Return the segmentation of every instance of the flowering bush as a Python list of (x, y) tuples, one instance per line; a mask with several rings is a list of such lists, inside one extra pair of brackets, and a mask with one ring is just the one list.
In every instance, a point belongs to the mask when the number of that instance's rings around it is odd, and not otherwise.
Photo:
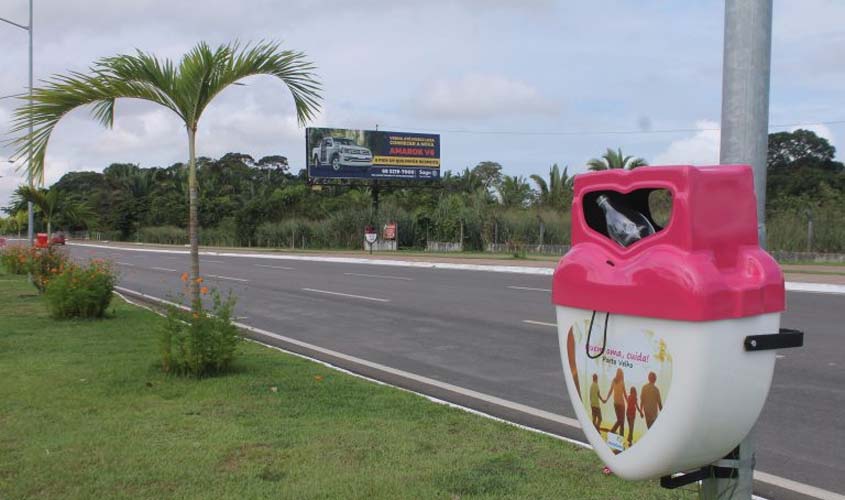
[(55, 246), (50, 246), (46, 248), (36, 248), (34, 247), (27, 249), (27, 256), (26, 271), (32, 275), (32, 282), (40, 293), (44, 293), (50, 281), (57, 275), (61, 274), (70, 265), (70, 261), (67, 252)]
[(103, 317), (111, 301), (113, 291), (117, 277), (110, 264), (104, 261), (94, 259), (84, 266), (67, 262), (48, 278), (45, 279), (45, 297), (50, 315), (56, 319), (77, 318), (99, 318)]
[(29, 255), (26, 247), (20, 246), (9, 246), (0, 250), (0, 263), (10, 274), (26, 274), (28, 265)]
[[(229, 368), (237, 353), (237, 345), (240, 340), (240, 334), (237, 328), (232, 322), (232, 314), (235, 304), (235, 299), (231, 294), (224, 300), (216, 290), (210, 293), (214, 305), (209, 309), (205, 309), (201, 300), (196, 308), (197, 312), (188, 312), (176, 306), (170, 307), (159, 336), (163, 372), (190, 375), (200, 377), (224, 372)], [(202, 295), (209, 294), (208, 287), (202, 286), (201, 291)]]

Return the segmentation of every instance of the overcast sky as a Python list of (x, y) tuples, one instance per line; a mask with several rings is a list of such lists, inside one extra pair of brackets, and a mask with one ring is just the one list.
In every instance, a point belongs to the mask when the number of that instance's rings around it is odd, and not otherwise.
[[(614, 146), (656, 164), (714, 164), (718, 159), (723, 23), (723, 1), (604, 1), (482, 0), (406, 2), (374, 0), (339, 1), (271, 0), (35, 0), (35, 80), (71, 70), (83, 71), (97, 58), (140, 49), (175, 59), (201, 39), (215, 45), (229, 41), (280, 40), (284, 47), (306, 52), (317, 66), (325, 100), (315, 126), (440, 132), (443, 169), (459, 170), (486, 160), (499, 161), (507, 174), (546, 174), (552, 162), (581, 173), (587, 160)], [(845, 148), (845, 124), (828, 123), (845, 119), (845, 2), (833, 0), (775, 0), (770, 121), (785, 130), (803, 124)], [(175, 115), (150, 103), (118, 102), (114, 130), (103, 129), (82, 109), (63, 119), (48, 148), (46, 167), (48, 185), (69, 171), (101, 170), (112, 162), (133, 162), (145, 167), (166, 166), (187, 158), (186, 136)], [(278, 153), (289, 157), (294, 173), (305, 164), (304, 130), (297, 125), (289, 92), (274, 79), (257, 77), (220, 95), (201, 120), (197, 153), (214, 158), (233, 150), (258, 157)], [(27, 33), (0, 23), (0, 96), (26, 91)], [(6, 162), (0, 164), (0, 207), (8, 204), (10, 192), (24, 179)], [(2, 0), (0, 17), (27, 23), (27, 0)], [(6, 140), (15, 101), (0, 99), (0, 130)], [(13, 151), (0, 148), (0, 159), (6, 161)]]

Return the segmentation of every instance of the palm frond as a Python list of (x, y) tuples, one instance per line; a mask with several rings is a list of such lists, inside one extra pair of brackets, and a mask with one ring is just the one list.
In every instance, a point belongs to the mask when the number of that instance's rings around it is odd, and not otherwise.
[(192, 82), (198, 82), (201, 87), (192, 89), (197, 97), (195, 112), (195, 119), (199, 117), (213, 98), (229, 86), (251, 76), (265, 75), (277, 77), (287, 86), (294, 100), (298, 122), (303, 124), (313, 119), (320, 108), (321, 86), (316, 80), (314, 72), (316, 68), (301, 52), (280, 49), (280, 44), (273, 42), (262, 42), (241, 47), (239, 43), (235, 42), (227, 45), (222, 45), (213, 50), (202, 44), (187, 54), (180, 64), (180, 85), (191, 88)]
[[(56, 75), (45, 81), (43, 86), (33, 89), (32, 104), (26, 102), (15, 110), (11, 132), (15, 137), (8, 143), (16, 148), (15, 157), (33, 157), (25, 170), (30, 179), (43, 179), (45, 155), (50, 136), (60, 120), (74, 109), (90, 106), (93, 117), (104, 126), (111, 127), (114, 120), (115, 100), (122, 98), (136, 98), (160, 104), (176, 113), (188, 128), (195, 129), (200, 116), (211, 100), (225, 88), (249, 76), (264, 74), (278, 77), (285, 83), (293, 96), (298, 120), (302, 124), (314, 118), (319, 108), (321, 88), (314, 75), (315, 66), (301, 53), (280, 49), (277, 43), (264, 42), (243, 47), (234, 43), (211, 49), (206, 43), (200, 43), (185, 55), (178, 66), (168, 59), (161, 59), (138, 50), (134, 55), (119, 55), (98, 60), (87, 73), (71, 72), (67, 75)], [(34, 130), (29, 133), (30, 123)]]

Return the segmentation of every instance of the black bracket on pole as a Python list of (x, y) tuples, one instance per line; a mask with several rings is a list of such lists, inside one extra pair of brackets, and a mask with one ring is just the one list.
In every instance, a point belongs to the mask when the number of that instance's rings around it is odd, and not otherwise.
[(709, 465), (693, 471), (672, 475), (664, 476), (660, 478), (660, 487), (667, 489), (674, 489), (710, 478), (729, 478), (734, 476), (735, 472), (734, 468)]
[(803, 346), (803, 339), (804, 333), (798, 330), (781, 328), (778, 334), (749, 335), (744, 339), (744, 347), (746, 351), (755, 351), (779, 349), (800, 347)]

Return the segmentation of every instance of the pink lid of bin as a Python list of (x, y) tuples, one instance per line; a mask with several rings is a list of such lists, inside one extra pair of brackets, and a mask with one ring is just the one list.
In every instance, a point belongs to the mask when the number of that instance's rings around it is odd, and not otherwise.
[[(552, 299), (558, 305), (610, 313), (690, 321), (703, 321), (736, 318), (783, 311), (786, 306), (783, 273), (775, 260), (758, 246), (756, 204), (751, 167), (741, 166), (698, 167), (686, 166), (642, 167), (631, 171), (611, 170), (578, 175), (575, 179), (571, 234), (572, 248), (560, 261), (554, 275)], [(625, 248), (606, 236), (604, 213), (595, 201), (600, 193), (608, 192), (641, 211), (655, 224), (648, 210), (648, 196), (654, 189), (667, 189), (672, 195), (672, 213), (665, 227)]]

